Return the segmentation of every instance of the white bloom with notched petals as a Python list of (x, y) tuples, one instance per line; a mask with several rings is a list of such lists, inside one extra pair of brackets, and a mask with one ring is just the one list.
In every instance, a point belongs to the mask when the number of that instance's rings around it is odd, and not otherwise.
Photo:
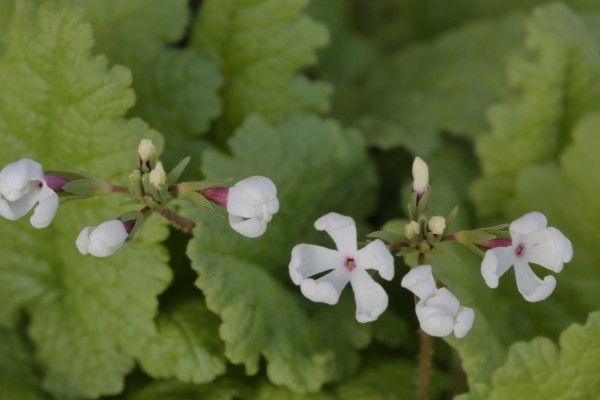
[(420, 300), (416, 305), (416, 313), (422, 330), (429, 335), (439, 337), (447, 336), (453, 332), (456, 337), (460, 339), (466, 335), (470, 330), (474, 321), (474, 311), (470, 308), (461, 306), (459, 300), (446, 288), (437, 288), (430, 265), (422, 265), (412, 269), (403, 277), (401, 285), (415, 294)]
[[(315, 221), (315, 228), (320, 231), (326, 231), (335, 242), (337, 251), (320, 246), (308, 244), (299, 244), (293, 248), (289, 268), (289, 273), (294, 284), (299, 285), (304, 296), (313, 301), (326, 303), (332, 305), (337, 303), (343, 289), (349, 282), (355, 294), (356, 310), (356, 319), (362, 323), (375, 321), (388, 306), (388, 297), (385, 291), (371, 276), (366, 270), (372, 269), (377, 271), (381, 277), (390, 281), (394, 275), (394, 258), (381, 240), (374, 240), (361, 249), (357, 250), (357, 235), (355, 223), (352, 218), (335, 213), (330, 213)], [(315, 279), (310, 277), (326, 272), (323, 276)]]
[(227, 209), (229, 216), (229, 221), (232, 228), (239, 233), (245, 236), (253, 238), (258, 237), (265, 233), (268, 222), (270, 222), (274, 214), (278, 212), (279, 208), (279, 202), (277, 196), (277, 190), (275, 185), (270, 179), (263, 176), (252, 176), (236, 183), (233, 187), (229, 188), (227, 199)]
[(0, 172), (0, 215), (10, 220), (16, 220), (27, 214), (35, 206), (30, 222), (34, 227), (39, 229), (47, 227), (52, 221), (58, 208), (59, 202), (58, 195), (45, 183), (42, 165), (30, 159), (23, 159), (6, 165)]
[(550, 275), (540, 279), (530, 268), (529, 263), (537, 264), (556, 273), (560, 272), (563, 268), (564, 263), (571, 261), (573, 254), (572, 243), (559, 230), (553, 227), (547, 227), (547, 218), (539, 212), (531, 212), (510, 223), (511, 245), (506, 247), (498, 247), (488, 250), (485, 255), (481, 267), (481, 273), (487, 285), (492, 288), (498, 287), (499, 279), (510, 267), (514, 266), (518, 290), (528, 302), (536, 302), (546, 299), (554, 290), (556, 286), (556, 279)]
[(128, 237), (128, 233), (125, 226), (121, 220), (109, 220), (97, 226), (88, 226), (83, 229), (76, 240), (76, 245), (81, 254), (85, 255), (89, 254), (98, 257), (107, 257), (115, 253), (118, 249), (122, 247)]
[(429, 173), (427, 164), (419, 157), (416, 157), (413, 163), (412, 167), (413, 183), (412, 187), (414, 192), (421, 196), (427, 189), (429, 184)]

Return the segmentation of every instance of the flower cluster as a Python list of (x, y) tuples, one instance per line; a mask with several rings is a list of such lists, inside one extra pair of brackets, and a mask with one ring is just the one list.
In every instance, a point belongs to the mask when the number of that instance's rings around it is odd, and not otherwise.
[(136, 169), (130, 174), (128, 187), (119, 186), (81, 173), (44, 171), (42, 165), (30, 159), (23, 159), (5, 166), (0, 173), (0, 216), (12, 220), (17, 220), (33, 210), (30, 222), (35, 228), (44, 228), (50, 225), (58, 210), (60, 199), (83, 198), (112, 193), (129, 195), (131, 199), (127, 203), (138, 204), (139, 209), (125, 213), (114, 219), (83, 228), (75, 242), (77, 248), (81, 254), (102, 257), (110, 256), (123, 246), (126, 241), (130, 240), (149, 215), (155, 212), (165, 217), (178, 228), (191, 231), (195, 223), (180, 216), (169, 208), (171, 201), (176, 199), (185, 200), (195, 205), (215, 204), (228, 210), (230, 226), (240, 234), (252, 238), (258, 237), (265, 233), (268, 224), (279, 209), (276, 185), (269, 179), (262, 176), (254, 176), (244, 179), (229, 187), (202, 182), (177, 182), (189, 161), (189, 157), (183, 160), (168, 174), (157, 157), (157, 149), (150, 139), (143, 139), (138, 146), (139, 163)]

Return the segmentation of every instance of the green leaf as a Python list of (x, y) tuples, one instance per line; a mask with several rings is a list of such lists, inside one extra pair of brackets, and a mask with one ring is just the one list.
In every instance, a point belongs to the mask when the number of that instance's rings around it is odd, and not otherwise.
[(360, 91), (352, 96), (355, 105), (348, 105), (342, 113), (342, 119), (354, 123), (364, 131), (370, 144), (385, 149), (403, 147), (415, 154), (427, 156), (441, 146), (440, 132), (448, 132), (462, 136), (473, 137), (485, 128), (484, 109), (503, 93), (506, 83), (503, 72), (506, 61), (521, 47), (514, 43), (520, 43), (523, 33), (523, 17), (520, 13), (496, 19), (474, 23), (447, 33), (432, 41), (412, 45), (382, 62), (378, 62), (366, 75), (366, 83)]
[(564, 5), (556, 3), (535, 9), (527, 24), (527, 49), (535, 54), (534, 58), (524, 56), (512, 63), (508, 71), (510, 82), (516, 93), (490, 108), (488, 114), (491, 132), (477, 140), (477, 150), (484, 176), (473, 185), (472, 194), (481, 215), (491, 215), (500, 213), (513, 192), (515, 181), (520, 170), (531, 165), (539, 165), (556, 159), (565, 143), (569, 143), (569, 133), (579, 118), (589, 111), (600, 109), (600, 52), (596, 39), (582, 19)]
[(511, 399), (515, 400), (578, 399), (591, 399), (600, 397), (600, 383), (596, 372), (600, 369), (600, 312), (590, 313), (586, 325), (573, 324), (562, 333), (560, 337), (559, 346), (547, 338), (538, 338), (526, 343), (517, 343), (511, 347), (507, 361), (495, 371), (492, 382), (493, 386), (488, 399), (493, 400)]
[(389, 243), (394, 243), (404, 241), (406, 241), (406, 238), (404, 234), (404, 229), (408, 221), (403, 219), (397, 219), (386, 222), (380, 230), (370, 233), (367, 236), (371, 238), (376, 238), (381, 239)]
[[(0, 289), (5, 297), (0, 306), (0, 323), (12, 324), (21, 309), (27, 310), (31, 321), (28, 330), (36, 349), (36, 355), (45, 369), (44, 387), (58, 397), (96, 397), (102, 394), (119, 393), (124, 375), (133, 368), (133, 356), (139, 352), (140, 344), (154, 333), (153, 317), (156, 312), (157, 296), (168, 284), (171, 278), (165, 250), (159, 244), (167, 235), (164, 224), (154, 220), (149, 228), (111, 258), (100, 259), (79, 255), (73, 243), (81, 228), (114, 218), (123, 212), (117, 207), (118, 199), (103, 198), (81, 202), (68, 202), (61, 207), (52, 226), (44, 231), (33, 230), (24, 219), (16, 223), (0, 221), (2, 263), (0, 267)], [(48, 169), (64, 169), (65, 163), (116, 183), (123, 182), (135, 164), (137, 143), (144, 137), (152, 138), (158, 145), (162, 144), (161, 136), (139, 120), (126, 120), (121, 117), (133, 103), (134, 95), (130, 88), (131, 76), (128, 70), (118, 66), (109, 69), (106, 58), (90, 56), (93, 39), (89, 25), (83, 23), (81, 13), (48, 2), (37, 10), (19, 0), (8, 28), (6, 53), (0, 60), (0, 75), (12, 78), (0, 80), (0, 135), (3, 145), (1, 164), (26, 156), (39, 160)]]
[(298, 74), (298, 70), (315, 62), (315, 50), (328, 42), (326, 29), (302, 12), (308, 0), (289, 0), (283, 2), (279, 0), (208, 0), (203, 3), (193, 30), (192, 45), (219, 64), (225, 79), (221, 92), (223, 100), (223, 113), (218, 122), (219, 134), (227, 136), (251, 113), (257, 113), (271, 121), (280, 121), (297, 112), (325, 112), (328, 108), (329, 87), (323, 83), (313, 82)]
[(239, 399), (243, 391), (239, 382), (225, 378), (211, 384), (199, 385), (188, 384), (177, 381), (156, 381), (135, 392), (131, 396), (127, 396), (127, 400), (195, 400), (199, 399), (206, 400), (228, 400)]
[(366, 345), (365, 335), (354, 317), (353, 306), (345, 309), (340, 305), (330, 310), (324, 305), (313, 306), (314, 310), (332, 311), (327, 323), (336, 326), (337, 334), (332, 338), (331, 331), (311, 318), (300, 306), (308, 303), (290, 283), (287, 270), (291, 247), (297, 242), (318, 243), (324, 239), (322, 233), (314, 231), (311, 222), (304, 224), (297, 221), (312, 221), (332, 210), (353, 215), (358, 221), (369, 212), (373, 200), (374, 182), (373, 170), (363, 149), (360, 133), (353, 131), (343, 132), (336, 123), (311, 116), (302, 116), (289, 119), (274, 127), (258, 117), (249, 118), (229, 142), (232, 156), (211, 151), (203, 156), (203, 172), (207, 178), (227, 176), (239, 179), (252, 175), (266, 175), (276, 183), (281, 207), (262, 238), (250, 240), (235, 233), (224, 220), (208, 213), (196, 213), (193, 217), (198, 223), (194, 238), (189, 244), (188, 255), (199, 276), (197, 284), (205, 294), (208, 308), (221, 317), (220, 335), (225, 342), (225, 354), (234, 364), (244, 364), (248, 373), (256, 373), (261, 355), (267, 360), (267, 373), (273, 384), (284, 385), (298, 392), (315, 391), (324, 383), (352, 372), (358, 365), (357, 349)]
[(158, 335), (152, 338), (145, 344), (140, 357), (141, 366), (147, 373), (156, 378), (176, 378), (180, 381), (199, 384), (211, 381), (225, 372), (225, 361), (223, 355), (222, 343), (218, 335), (218, 320), (200, 301), (190, 302), (177, 305), (171, 310), (159, 314), (157, 322)]
[(4, 399), (33, 400), (38, 400), (49, 399), (43, 393), (41, 389), (41, 379), (36, 369), (36, 365), (32, 356), (21, 339), (16, 333), (0, 328), (0, 398)]

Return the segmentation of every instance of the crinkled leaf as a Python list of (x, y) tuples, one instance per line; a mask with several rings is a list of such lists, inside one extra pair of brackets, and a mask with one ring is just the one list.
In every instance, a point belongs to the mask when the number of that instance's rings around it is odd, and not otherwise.
[(492, 106), (488, 113), (491, 132), (477, 140), (477, 151), (483, 171), (483, 177), (475, 183), (471, 190), (480, 214), (489, 215), (501, 212), (514, 190), (514, 185), (518, 172), (527, 166), (539, 164), (556, 159), (561, 150), (561, 146), (569, 142), (570, 131), (581, 116), (590, 111), (600, 109), (600, 54), (597, 40), (582, 19), (564, 5), (557, 3), (535, 9), (527, 24), (527, 48), (536, 54), (532, 57), (522, 57), (512, 63), (508, 72), (511, 85), (517, 93)]
[[(171, 280), (166, 254), (158, 244), (167, 234), (162, 224), (149, 224), (150, 232), (138, 237), (108, 260), (81, 256), (73, 245), (79, 231), (84, 225), (94, 225), (123, 213), (116, 205), (118, 199), (100, 199), (83, 203), (69, 202), (62, 206), (52, 227), (41, 231), (30, 228), (25, 220), (15, 223), (1, 221), (0, 225), (3, 260), (0, 264), (0, 288), (8, 300), (0, 306), (0, 321), (11, 323), (19, 309), (26, 308), (32, 317), (29, 332), (36, 346), (37, 354), (46, 371), (44, 386), (58, 396), (95, 397), (104, 393), (116, 393), (122, 389), (122, 376), (133, 367), (132, 356), (139, 351), (140, 342), (154, 333), (153, 317), (156, 311), (156, 297)], [(136, 148), (141, 137), (152, 137), (159, 145), (163, 139), (140, 120), (127, 120), (120, 118), (133, 103), (130, 72), (122, 67), (109, 68), (105, 58), (90, 56), (93, 40), (90, 27), (84, 23), (79, 12), (49, 2), (36, 10), (22, 2), (18, 2), (8, 30), (6, 54), (0, 60), (0, 75), (12, 78), (0, 80), (0, 135), (3, 143), (0, 159), (2, 163), (28, 156), (40, 161), (48, 169), (72, 166), (109, 180), (120, 180), (135, 166)]]
[(32, 356), (20, 337), (16, 333), (4, 329), (0, 329), (0, 398), (8, 400), (12, 399), (19, 400), (42, 400), (48, 398), (43, 393), (41, 389), (41, 380)]
[(242, 385), (238, 382), (227, 378), (223, 378), (213, 383), (201, 385), (188, 384), (177, 381), (160, 381), (154, 382), (128, 396), (126, 400), (228, 400), (239, 399), (241, 395), (244, 391)]
[(429, 154), (441, 145), (439, 136), (442, 131), (465, 136), (473, 136), (485, 128), (484, 110), (486, 106), (498, 98), (504, 90), (506, 80), (503, 73), (506, 61), (520, 48), (514, 44), (520, 42), (523, 35), (523, 17), (520, 13), (492, 20), (474, 23), (448, 33), (432, 41), (413, 45), (401, 51), (385, 62), (376, 63), (372, 70), (365, 74), (366, 83), (361, 91), (353, 96), (354, 104), (342, 111), (342, 118), (351, 122), (362, 128), (371, 144), (384, 149), (403, 147), (420, 156)]
[[(226, 345), (226, 355), (233, 363), (245, 365), (248, 373), (256, 373), (261, 355), (267, 359), (267, 374), (273, 383), (287, 386), (296, 391), (315, 391), (325, 382), (353, 372), (358, 362), (356, 349), (366, 345), (368, 338), (356, 321), (351, 321), (355, 310), (338, 307), (330, 311), (323, 305), (315, 309), (333, 312), (326, 324), (316, 323), (299, 305), (306, 304), (296, 287), (290, 288), (287, 266), (292, 246), (299, 242), (317, 243), (325, 238), (314, 230), (311, 223), (301, 224), (297, 221), (312, 221), (332, 210), (352, 215), (359, 220), (369, 211), (374, 185), (373, 171), (364, 152), (360, 135), (353, 131), (343, 132), (336, 123), (311, 116), (291, 118), (275, 127), (256, 117), (250, 118), (229, 142), (233, 155), (207, 151), (203, 159), (203, 171), (207, 178), (230, 177), (238, 179), (257, 174), (270, 177), (277, 185), (281, 208), (270, 224), (266, 234), (258, 239), (247, 239), (234, 232), (223, 218), (207, 213), (199, 213), (194, 216), (198, 223), (194, 238), (189, 244), (188, 254), (199, 276), (197, 284), (205, 294), (208, 307), (222, 318), (220, 333)], [(339, 330), (335, 336), (331, 336), (330, 323)]]
[(600, 367), (600, 312), (595, 312), (589, 315), (586, 325), (573, 324), (562, 333), (560, 337), (559, 346), (547, 338), (537, 338), (529, 342), (516, 344), (511, 347), (506, 363), (496, 370), (493, 376), (492, 389), (487, 398), (491, 400), (502, 400), (507, 399), (518, 400), (575, 399), (594, 399), (600, 397), (600, 382), (598, 378), (598, 371)]
[(181, 381), (192, 383), (203, 383), (211, 381), (225, 372), (225, 361), (223, 355), (222, 343), (218, 335), (218, 328), (219, 320), (208, 310), (202, 302), (196, 301), (179, 304), (171, 310), (159, 313), (157, 324), (158, 335), (145, 344), (140, 357), (140, 362), (143, 369), (152, 376), (158, 378), (176, 378)]
[(308, 0), (251, 0), (208, 0), (203, 3), (194, 27), (192, 45), (219, 64), (224, 75), (224, 85), (221, 91), (223, 102), (223, 114), (217, 123), (221, 134), (227, 136), (251, 113), (257, 113), (271, 121), (279, 121), (297, 112), (306, 111), (327, 111), (329, 87), (322, 83), (312, 82), (298, 74), (298, 70), (315, 62), (315, 49), (324, 45), (327, 41), (326, 29), (302, 12)]

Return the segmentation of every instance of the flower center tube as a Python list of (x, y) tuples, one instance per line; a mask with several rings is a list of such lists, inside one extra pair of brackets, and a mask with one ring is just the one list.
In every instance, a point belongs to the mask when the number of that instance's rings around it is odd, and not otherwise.
[(346, 263), (346, 268), (351, 271), (356, 268), (356, 264), (353, 258), (347, 258)]

